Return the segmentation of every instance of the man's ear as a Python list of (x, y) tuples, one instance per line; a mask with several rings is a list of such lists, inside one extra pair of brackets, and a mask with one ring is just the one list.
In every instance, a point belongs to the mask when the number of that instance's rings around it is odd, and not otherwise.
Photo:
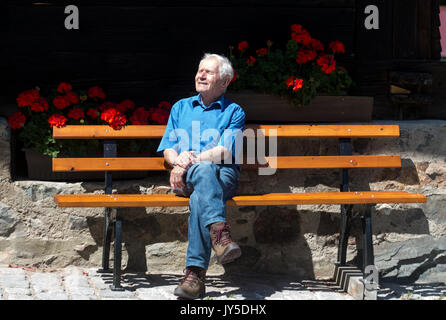
[(231, 81), (231, 79), (224, 79), (226, 80), (222, 81), (222, 88), (227, 88), (229, 85)]

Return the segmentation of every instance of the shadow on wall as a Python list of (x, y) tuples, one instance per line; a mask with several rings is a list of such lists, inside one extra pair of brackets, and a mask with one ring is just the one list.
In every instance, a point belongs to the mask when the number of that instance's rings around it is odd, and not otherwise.
[[(338, 246), (340, 214), (335, 205), (329, 211), (320, 206), (316, 212), (293, 206), (228, 207), (228, 219), (233, 229), (233, 238), (241, 245), (243, 252), (242, 258), (224, 267), (227, 272), (251, 272), (255, 271), (276, 273), (291, 272), (301, 278), (314, 279), (313, 253), (305, 236), (306, 232), (318, 235), (318, 246), (330, 247), (334, 253)], [(187, 243), (187, 228), (188, 212), (187, 208), (180, 212), (167, 208), (121, 208), (123, 218), (123, 240), (128, 256), (126, 271), (147, 271), (146, 246), (158, 243), (179, 241)], [(340, 170), (311, 169), (313, 170), (279, 170), (273, 176), (258, 176), (257, 171), (246, 171), (242, 173), (238, 194), (248, 194), (302, 192), (339, 191)], [(413, 234), (429, 234), (428, 220), (421, 208), (399, 209), (389, 205), (379, 205), (372, 212), (374, 234), (390, 233)], [(387, 187), (394, 191), (392, 183), (408, 185), (420, 185), (416, 165), (409, 159), (402, 159), (402, 168), (364, 169), (350, 170), (351, 191), (370, 191), (370, 183), (385, 181)], [(330, 143), (314, 142), (298, 144), (279, 143), (279, 154), (323, 155), (337, 153), (337, 140)], [(362, 237), (360, 216), (364, 206), (354, 206), (351, 233), (351, 239), (356, 239), (356, 254), (350, 262), (361, 265), (362, 255), (361, 241)], [(80, 253), (86, 260), (92, 252), (102, 246), (103, 228), (103, 217), (88, 218), (88, 226), (96, 244)], [(118, 193), (140, 193), (139, 188), (135, 186), (130, 189), (118, 190)], [(165, 186), (169, 179), (165, 176)], [(336, 260), (335, 256), (326, 259)], [(155, 214), (168, 212), (168, 214)]]

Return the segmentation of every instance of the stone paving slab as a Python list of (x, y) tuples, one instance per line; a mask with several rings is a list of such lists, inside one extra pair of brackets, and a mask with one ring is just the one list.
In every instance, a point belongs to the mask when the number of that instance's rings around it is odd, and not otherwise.
[[(16, 267), (0, 266), (0, 300), (177, 300), (173, 292), (183, 275), (174, 272), (158, 273), (124, 273), (121, 278), (124, 291), (113, 291), (109, 288), (112, 283), (112, 273), (97, 273), (95, 268), (69, 267), (62, 269), (41, 269), (26, 267)], [(249, 275), (226, 274), (222, 275), (208, 275), (207, 279), (205, 300), (355, 300), (351, 296), (341, 291), (333, 282), (325, 281), (313, 281), (307, 280), (297, 281), (289, 276), (269, 275)], [(377, 299), (386, 300), (433, 299), (442, 300), (446, 294), (446, 284), (419, 285), (407, 286), (389, 283), (382, 284)]]

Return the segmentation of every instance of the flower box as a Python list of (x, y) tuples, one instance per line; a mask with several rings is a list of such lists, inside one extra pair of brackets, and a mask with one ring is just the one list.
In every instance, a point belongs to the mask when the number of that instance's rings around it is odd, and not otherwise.
[(227, 92), (226, 97), (239, 105), (244, 109), (246, 116), (246, 122), (251, 123), (255, 122), (276, 123), (319, 123), (323, 122), (327, 123), (336, 122), (368, 122), (372, 120), (373, 102), (373, 97), (353, 96), (318, 96), (307, 106), (297, 107), (287, 100), (274, 95), (249, 92)]

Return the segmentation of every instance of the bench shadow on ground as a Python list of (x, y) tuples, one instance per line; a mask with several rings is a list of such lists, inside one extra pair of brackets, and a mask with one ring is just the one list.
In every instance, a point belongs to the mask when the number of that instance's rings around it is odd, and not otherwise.
[(446, 300), (446, 283), (438, 283), (416, 284), (409, 285), (393, 283), (384, 282), (380, 284), (380, 288), (378, 292), (378, 298), (381, 300), (390, 300), (394, 299), (409, 300), (429, 299), (440, 300)]
[[(252, 300), (275, 299), (285, 299), (284, 294), (289, 299), (311, 299), (314, 292), (322, 294), (326, 293), (325, 299), (338, 299), (343, 296), (336, 297), (332, 294), (340, 294), (347, 295), (333, 281), (313, 280), (293, 280), (292, 276), (269, 275), (252, 273), (248, 274), (236, 273), (238, 274), (208, 275), (206, 282), (206, 293), (204, 298), (217, 299), (241, 299)], [(125, 291), (133, 291), (158, 288), (165, 292), (161, 297), (176, 299), (173, 293), (174, 289), (180, 282), (184, 275), (169, 273), (124, 273), (121, 278), (121, 283)], [(100, 274), (104, 282), (110, 285), (112, 284), (112, 273)]]

